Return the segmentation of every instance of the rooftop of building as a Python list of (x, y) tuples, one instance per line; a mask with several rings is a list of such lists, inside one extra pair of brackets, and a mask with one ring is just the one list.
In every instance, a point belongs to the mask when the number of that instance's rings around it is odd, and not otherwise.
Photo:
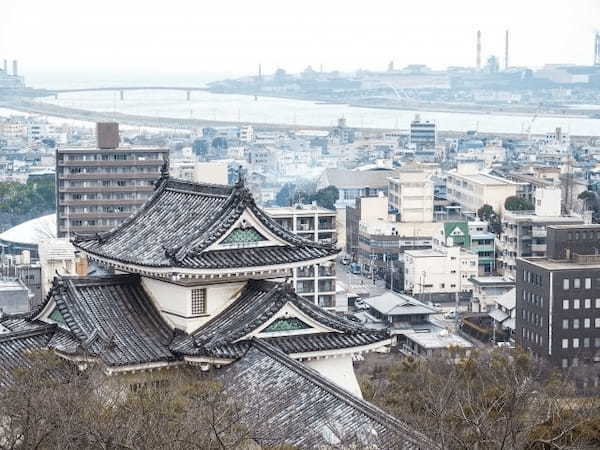
[(458, 335), (450, 333), (445, 329), (438, 326), (432, 323), (429, 323), (409, 331), (407, 330), (402, 333), (409, 339), (419, 345), (420, 347), (428, 349), (439, 349), (455, 347), (466, 348), (471, 348), (474, 346), (470, 342)]
[(483, 286), (481, 287), (488, 286), (514, 286), (515, 284), (514, 279), (506, 277), (500, 276), (477, 276), (471, 278), (471, 282), (476, 285)]
[(26, 290), (27, 288), (18, 280), (0, 280), (0, 292), (17, 291)]
[(315, 214), (322, 215), (328, 215), (335, 216), (337, 212), (317, 205), (311, 204), (300, 204), (295, 206), (267, 207), (263, 210), (272, 217), (281, 217), (302, 215), (306, 215), (311, 216)]
[(573, 224), (571, 225), (550, 225), (546, 228), (552, 229), (563, 230), (586, 230), (599, 231), (600, 229), (600, 224)]
[(60, 153), (64, 152), (81, 153), (94, 153), (103, 152), (126, 151), (133, 151), (156, 152), (160, 153), (163, 152), (169, 153), (169, 149), (164, 147), (151, 146), (133, 145), (120, 145), (115, 148), (102, 148), (95, 146), (92, 147), (88, 146), (59, 146), (56, 150)]
[(387, 292), (381, 295), (364, 299), (365, 303), (382, 314), (392, 316), (399, 316), (419, 314), (432, 314), (437, 313), (437, 310), (410, 296), (402, 294), (398, 294), (391, 292)]
[(518, 260), (522, 260), (526, 262), (549, 271), (564, 270), (581, 270), (600, 269), (600, 255), (582, 255), (582, 260), (576, 257), (580, 255), (575, 255), (573, 259), (562, 259), (560, 260), (550, 259), (543, 257), (528, 257), (518, 258)]
[(50, 215), (43, 216), (24, 222), (5, 231), (0, 234), (0, 241), (33, 246), (38, 245), (41, 241), (53, 238), (55, 238), (57, 234), (56, 227), (56, 214), (48, 214)]

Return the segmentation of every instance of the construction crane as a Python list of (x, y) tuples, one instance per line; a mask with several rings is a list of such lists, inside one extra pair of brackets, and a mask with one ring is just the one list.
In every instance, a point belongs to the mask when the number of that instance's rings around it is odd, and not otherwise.
[(539, 115), (541, 109), (543, 105), (541, 102), (536, 109), (533, 116), (526, 129), (528, 141), (531, 141), (531, 132), (532, 126), (535, 121)]

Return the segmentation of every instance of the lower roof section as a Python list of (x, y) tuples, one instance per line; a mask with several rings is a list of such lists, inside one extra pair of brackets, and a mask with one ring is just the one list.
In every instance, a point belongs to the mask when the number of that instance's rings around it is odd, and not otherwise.
[(250, 341), (256, 337), (297, 359), (303, 359), (365, 352), (389, 344), (390, 338), (388, 332), (369, 329), (324, 310), (296, 294), (288, 284), (256, 280), (249, 281), (238, 297), (229, 306), (191, 334), (175, 329), (165, 320), (144, 288), (139, 275), (123, 274), (119, 275), (55, 278), (52, 288), (44, 303), (29, 316), (13, 316), (0, 319), (0, 337), (5, 340), (18, 339), (20, 333), (33, 332), (42, 328), (46, 329), (43, 341), (37, 338), (36, 344), (55, 351), (62, 356), (71, 359), (95, 360), (101, 362), (109, 372), (135, 370), (193, 360), (217, 364), (227, 364), (240, 357), (248, 350)]
[(247, 352), (224, 374), (232, 376), (225, 382), (231, 381), (230, 389), (232, 394), (242, 397), (242, 402), (261, 405), (261, 413), (272, 438), (280, 438), (295, 448), (319, 448), (330, 444), (338, 448), (352, 448), (437, 449), (436, 444), (404, 423), (371, 404), (359, 398), (325, 378), (316, 371), (294, 360), (277, 348), (261, 340), (251, 340)]

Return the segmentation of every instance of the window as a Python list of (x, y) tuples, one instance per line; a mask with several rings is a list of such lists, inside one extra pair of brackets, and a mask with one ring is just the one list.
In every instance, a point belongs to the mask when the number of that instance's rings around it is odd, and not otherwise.
[(562, 339), (562, 348), (564, 349), (568, 349), (569, 347), (569, 340), (567, 339)]
[(565, 279), (563, 279), (563, 290), (569, 290), (569, 279), (567, 278)]
[(580, 321), (579, 319), (573, 319), (573, 329), (579, 329)]
[(194, 316), (204, 314), (206, 314), (206, 289), (192, 289), (191, 296), (191, 314)]
[(584, 318), (584, 328), (590, 328), (591, 324), (591, 322), (590, 318)]
[(595, 326), (596, 328), (600, 328), (600, 318), (595, 318)]
[(573, 338), (572, 341), (572, 347), (575, 349), (579, 348), (579, 338)]
[(578, 278), (575, 278), (574, 281), (573, 285), (574, 289), (579, 289), (581, 287), (581, 283), (579, 282), (582, 281)]
[(585, 289), (591, 289), (591, 278), (585, 278)]
[(568, 310), (569, 308), (569, 301), (568, 299), (564, 299), (563, 302), (563, 310)]
[(583, 347), (585, 348), (589, 348), (590, 346), (590, 339), (591, 338), (587, 337), (583, 339)]
[(600, 298), (596, 298), (595, 301), (595, 308), (600, 308)]
[(584, 302), (584, 308), (587, 309), (591, 308), (591, 299), (585, 299)]
[(595, 339), (594, 337), (594, 347), (596, 348), (600, 348), (600, 337), (596, 337)]
[(563, 358), (562, 361), (562, 368), (564, 369), (568, 368), (568, 360), (567, 358)]
[(580, 300), (578, 299), (574, 299), (573, 302), (573, 309), (580, 309)]
[(562, 329), (568, 329), (569, 327), (569, 320), (567, 319), (563, 319), (562, 322)]

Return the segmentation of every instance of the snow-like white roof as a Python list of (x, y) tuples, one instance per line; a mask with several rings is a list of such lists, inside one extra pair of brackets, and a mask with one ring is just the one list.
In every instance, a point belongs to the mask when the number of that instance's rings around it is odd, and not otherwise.
[(56, 238), (57, 233), (56, 218), (56, 214), (51, 214), (27, 221), (9, 229), (0, 234), (0, 240), (14, 243), (30, 245), (37, 245), (42, 241), (54, 238)]

